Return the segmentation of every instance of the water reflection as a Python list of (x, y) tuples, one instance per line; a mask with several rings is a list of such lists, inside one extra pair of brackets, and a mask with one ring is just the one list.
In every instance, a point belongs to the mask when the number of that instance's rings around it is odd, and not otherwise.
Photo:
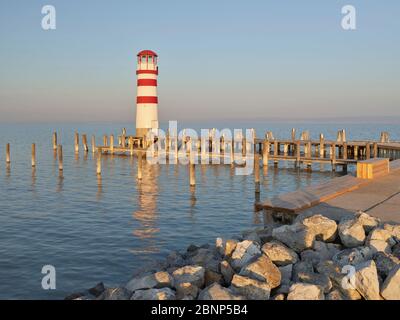
[(31, 185), (33, 189), (34, 189), (36, 182), (36, 167), (32, 167), (31, 172)]
[(59, 174), (58, 178), (56, 191), (57, 193), (61, 193), (63, 190), (64, 184), (64, 180), (63, 171), (61, 170), (59, 170)]
[(158, 185), (158, 179), (160, 166), (156, 165), (149, 165), (143, 160), (143, 180), (137, 180), (137, 197), (139, 209), (133, 213), (133, 218), (139, 223), (132, 232), (134, 236), (142, 240), (142, 243), (139, 250), (134, 248), (131, 252), (138, 253), (156, 253), (161, 250), (157, 244), (156, 235), (161, 231), (157, 225), (158, 216), (157, 199), (159, 190)]
[(103, 196), (102, 198), (103, 193), (102, 182), (102, 176), (99, 174), (97, 174), (97, 189), (96, 198), (98, 201), (102, 200)]

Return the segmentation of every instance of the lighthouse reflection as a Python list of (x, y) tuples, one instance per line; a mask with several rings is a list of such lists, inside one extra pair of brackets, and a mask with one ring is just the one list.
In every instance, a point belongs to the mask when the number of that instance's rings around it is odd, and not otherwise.
[[(143, 161), (143, 180), (137, 180), (137, 198), (139, 209), (133, 213), (133, 217), (138, 223), (137, 227), (133, 230), (133, 235), (143, 241), (139, 249), (132, 249), (132, 253), (158, 253), (161, 249), (157, 246), (156, 235), (161, 231), (157, 225), (158, 216), (157, 209), (157, 198), (159, 190), (158, 185), (158, 179), (160, 167), (157, 165), (150, 165)], [(134, 175), (135, 179), (136, 179), (135, 173)]]

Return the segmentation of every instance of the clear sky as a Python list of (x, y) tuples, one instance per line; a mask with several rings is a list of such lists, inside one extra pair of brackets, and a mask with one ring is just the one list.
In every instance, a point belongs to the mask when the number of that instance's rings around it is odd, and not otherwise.
[[(151, 1), (48, 0), (44, 1), (0, 0), (0, 122), (29, 121), (134, 121), (136, 89), (136, 53), (143, 49), (151, 49), (159, 53), (159, 111), (161, 120), (248, 119), (301, 119), (348, 117), (375, 117), (400, 118), (400, 1), (396, 0), (305, 0), (247, 1), (241, 0)], [(357, 31), (344, 31), (341, 27), (341, 7), (346, 4), (353, 4), (357, 10)], [(41, 29), (41, 7), (47, 4), (54, 5), (57, 11), (57, 30), (45, 31)]]

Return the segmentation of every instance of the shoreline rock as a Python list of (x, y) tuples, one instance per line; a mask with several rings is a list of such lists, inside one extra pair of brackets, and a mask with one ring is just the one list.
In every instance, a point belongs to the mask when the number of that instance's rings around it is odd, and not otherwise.
[(214, 245), (190, 245), (184, 253), (172, 252), (162, 261), (157, 262), (138, 271), (124, 286), (108, 288), (102, 282), (89, 289), (69, 295), (66, 299), (73, 300), (239, 300), (247, 299), (266, 300), (363, 300), (400, 300), (400, 224), (383, 223), (363, 212), (359, 212), (354, 215), (335, 221), (328, 218), (322, 214), (317, 214), (295, 219), (293, 224), (287, 225), (274, 224), (248, 231), (234, 239), (217, 238)]

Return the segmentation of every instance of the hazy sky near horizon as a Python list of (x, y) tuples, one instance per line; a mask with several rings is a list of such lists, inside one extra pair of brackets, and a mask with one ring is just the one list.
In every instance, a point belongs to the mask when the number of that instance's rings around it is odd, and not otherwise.
[[(272, 118), (297, 119), (360, 117), (375, 117), (400, 118), (400, 2), (396, 0), (370, 0), (322, 1), (318, 0), (242, 1), (229, 0), (167, 1), (88, 1), (49, 0), (43, 1), (1, 0), (0, 6), (0, 122), (29, 121), (128, 121), (135, 119), (136, 77), (136, 53), (143, 49), (151, 49), (159, 53), (159, 105), (160, 121), (173, 120), (247, 119), (267, 120)], [(353, 4), (357, 10), (357, 31), (344, 31), (341, 27), (341, 7), (347, 4)], [(57, 11), (57, 30), (45, 31), (41, 29), (41, 8), (47, 4), (54, 5)]]

